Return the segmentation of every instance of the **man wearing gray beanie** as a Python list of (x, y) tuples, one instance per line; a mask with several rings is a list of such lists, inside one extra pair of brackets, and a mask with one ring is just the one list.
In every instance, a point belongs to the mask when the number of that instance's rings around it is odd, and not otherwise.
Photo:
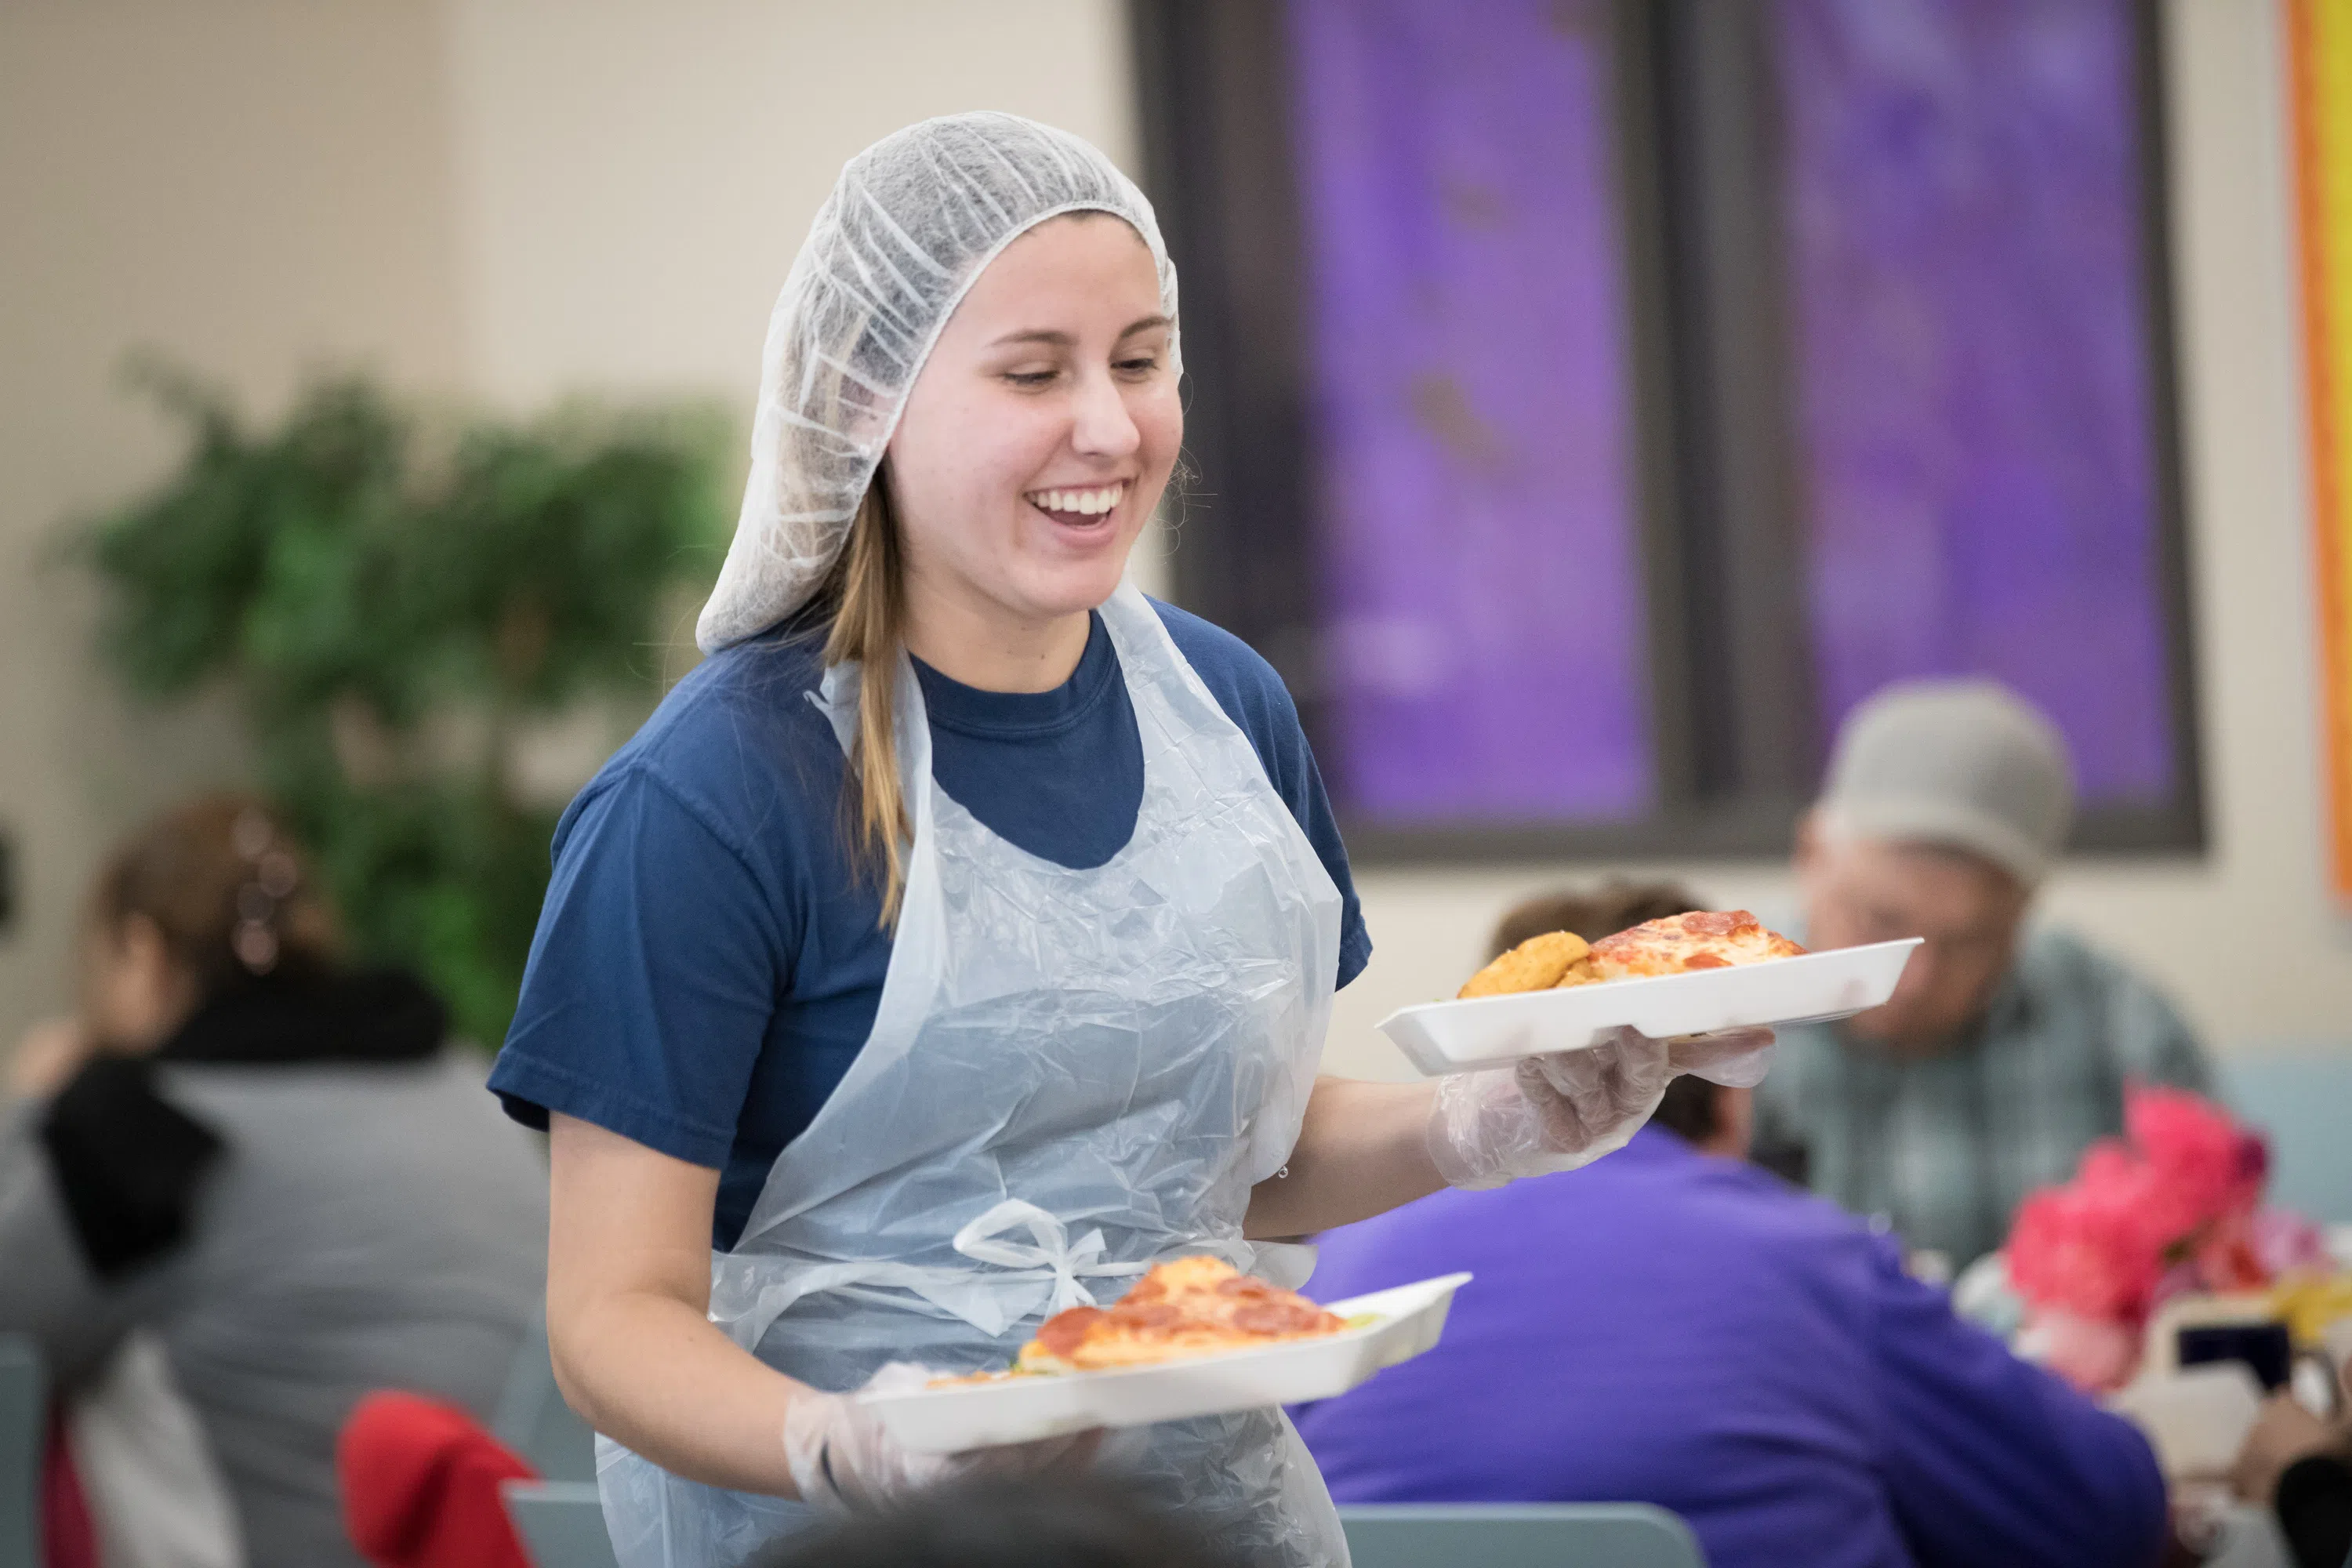
[(2035, 1186), (2065, 1180), (2090, 1142), (2120, 1131), (2126, 1080), (2161, 1082), (2210, 1093), (2210, 1069), (2184, 1021), (2147, 983), (2062, 930), (2024, 928), (2033, 892), (2058, 858), (2073, 816), (2074, 788), (2064, 742), (2048, 719), (2015, 694), (1990, 680), (1948, 680), (1893, 685), (1853, 710), (1838, 736), (1822, 795), (1800, 827), (1795, 860), (1810, 945), (1823, 949), (1917, 935), (1926, 939), (1887, 1005), (1840, 1025), (1783, 1027), (1776, 1068), (1758, 1091), (1759, 1146), (1802, 1147), (1810, 1185), (1857, 1213), (1885, 1216), (1911, 1248), (1939, 1253), (1956, 1268), (2000, 1246), (2019, 1201)]

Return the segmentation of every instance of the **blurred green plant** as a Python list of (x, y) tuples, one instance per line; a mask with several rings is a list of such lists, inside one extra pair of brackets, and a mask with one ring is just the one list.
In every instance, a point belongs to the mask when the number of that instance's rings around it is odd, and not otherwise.
[(729, 424), (706, 407), (619, 411), (573, 405), (530, 424), (423, 416), (357, 375), (313, 384), (274, 431), (247, 429), (224, 395), (184, 372), (147, 363), (135, 375), (191, 435), (187, 459), (158, 489), (80, 530), (76, 543), (107, 587), (100, 647), (135, 696), (180, 701), (225, 680), (247, 716), (260, 775), (313, 850), (362, 957), (413, 965), (446, 996), (461, 1034), (489, 1047), (504, 1037), (547, 880), (555, 808), (518, 788), (515, 747), (527, 729), (590, 704), (646, 709), (658, 695), (663, 607), (714, 575), (729, 523), (719, 495)]

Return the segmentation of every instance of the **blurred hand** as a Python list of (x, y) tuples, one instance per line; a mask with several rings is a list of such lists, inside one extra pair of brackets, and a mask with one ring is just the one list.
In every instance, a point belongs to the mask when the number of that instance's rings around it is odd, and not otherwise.
[(88, 1059), (92, 1050), (89, 1037), (79, 1019), (68, 1016), (49, 1019), (35, 1024), (23, 1034), (10, 1060), (5, 1081), (9, 1093), (18, 1099), (45, 1099), (58, 1090)]
[[(1098, 1429), (1034, 1442), (948, 1454), (919, 1453), (903, 1447), (855, 1396), (805, 1390), (794, 1395), (788, 1408), (782, 1434), (788, 1464), (801, 1500), (822, 1511), (835, 1516), (874, 1511), (921, 1489), (971, 1476), (1020, 1476), (1062, 1468), (1083, 1470), (1091, 1464), (1103, 1435)], [(924, 1367), (895, 1363), (882, 1368), (866, 1386), (869, 1389), (919, 1388), (938, 1374)]]
[(2346, 1427), (2316, 1418), (2287, 1393), (2280, 1392), (2268, 1398), (2231, 1470), (2231, 1484), (2240, 1498), (2267, 1508), (2272, 1503), (2283, 1473), (2300, 1459), (2323, 1452), (2346, 1453), (2348, 1445)]
[(1777, 1037), (1769, 1027), (1749, 1027), (1702, 1035), (1675, 1037), (1669, 1040), (1672, 1076), (1692, 1075), (1726, 1088), (1748, 1089), (1760, 1084), (1767, 1076), (1776, 1051)]
[(1510, 1068), (1453, 1076), (1441, 1079), (1426, 1129), (1425, 1143), (1440, 1174), (1453, 1186), (1477, 1189), (1580, 1166), (1622, 1147), (1657, 1108), (1672, 1078), (1688, 1072), (1728, 1087), (1751, 1087), (1765, 1076), (1775, 1045), (1771, 1030), (1759, 1028), (1659, 1040), (1628, 1028), (1586, 1049), (1528, 1057)]

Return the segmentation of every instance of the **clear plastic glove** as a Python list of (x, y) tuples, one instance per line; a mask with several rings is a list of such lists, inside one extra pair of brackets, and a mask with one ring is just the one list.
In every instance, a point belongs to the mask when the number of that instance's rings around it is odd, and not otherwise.
[[(822, 1511), (835, 1516), (875, 1511), (917, 1490), (974, 1475), (1019, 1476), (1058, 1468), (1083, 1468), (1091, 1462), (1102, 1435), (1097, 1429), (1035, 1442), (945, 1454), (916, 1452), (903, 1447), (855, 1396), (808, 1390), (796, 1395), (787, 1408), (782, 1435), (788, 1465), (801, 1500)], [(940, 1373), (911, 1363), (893, 1363), (879, 1370), (866, 1387), (885, 1390), (919, 1387)]]
[(1763, 1027), (1659, 1040), (1627, 1027), (1602, 1044), (1579, 1050), (1528, 1057), (1509, 1067), (1441, 1079), (1426, 1128), (1426, 1146), (1439, 1172), (1452, 1186), (1473, 1189), (1496, 1187), (1513, 1180), (1576, 1168), (1622, 1147), (1657, 1108), (1672, 1078), (1688, 1072), (1727, 1087), (1749, 1088), (1764, 1079), (1774, 1049), (1774, 1034)]

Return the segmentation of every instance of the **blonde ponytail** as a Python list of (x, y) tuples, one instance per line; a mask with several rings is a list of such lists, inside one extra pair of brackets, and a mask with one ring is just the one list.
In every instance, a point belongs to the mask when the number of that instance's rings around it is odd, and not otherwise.
[(845, 775), (844, 815), (854, 862), (877, 878), (882, 891), (880, 924), (886, 930), (895, 926), (904, 889), (904, 845), (910, 835), (900, 783), (895, 731), (894, 686), (903, 637), (904, 591), (901, 542), (883, 475), (877, 472), (858, 509), (844, 554), (819, 598), (831, 601), (831, 617), (823, 656), (827, 668), (853, 659), (859, 663), (857, 740)]

